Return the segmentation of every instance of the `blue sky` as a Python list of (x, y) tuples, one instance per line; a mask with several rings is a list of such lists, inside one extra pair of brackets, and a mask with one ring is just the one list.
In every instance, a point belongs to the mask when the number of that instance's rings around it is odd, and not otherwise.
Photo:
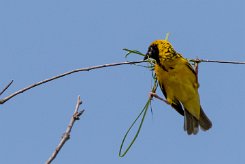
[[(129, 126), (138, 114), (146, 101), (151, 87), (151, 72), (144, 68), (129, 65), (78, 73), (35, 88), (12, 99), (0, 107), (0, 152), (1, 156), (0, 163), (44, 163), (48, 158), (58, 143), (67, 125), (74, 110), (77, 97), (79, 94), (84, 102), (81, 107), (86, 110), (80, 121), (75, 124), (71, 137), (53, 163), (62, 164), (71, 163), (75, 164), (84, 163), (90, 164), (99, 163), (143, 163), (157, 163), (184, 164), (188, 163), (208, 164), (220, 163), (227, 164), (233, 163), (240, 164), (245, 163), (245, 118), (245, 87), (244, 65), (201, 63), (199, 73), (201, 105), (213, 123), (213, 128), (207, 132), (201, 132), (195, 136), (188, 136), (183, 130), (183, 118), (175, 112), (172, 108), (157, 100), (153, 100), (153, 115), (149, 112), (143, 126), (141, 133), (132, 148), (124, 158), (118, 157), (118, 151), (123, 136)], [(115, 62), (125, 61), (123, 48), (136, 49), (142, 52), (146, 52), (149, 45), (154, 40), (164, 38), (167, 32), (171, 33), (169, 40), (177, 51), (181, 53), (187, 58), (195, 58), (245, 61), (245, 33), (244, 10), (245, 4), (243, 0), (226, 1), (216, 0), (212, 1), (204, 0), (172, 0), (134, 1), (130, 0), (118, 1), (109, 0), (99, 1), (84, 1), (44, 0), (40, 1), (24, 0), (0, 0), (0, 32), (1, 76), (0, 85), (2, 89), (11, 79), (15, 81), (2, 97), (6, 96), (28, 85), (47, 78), (73, 69)], [(141, 57), (133, 57), (132, 60), (141, 60)]]

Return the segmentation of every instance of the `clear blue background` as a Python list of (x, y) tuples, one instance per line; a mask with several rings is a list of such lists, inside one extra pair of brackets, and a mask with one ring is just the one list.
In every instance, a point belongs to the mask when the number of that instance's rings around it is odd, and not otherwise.
[[(140, 135), (130, 151), (124, 158), (118, 157), (118, 151), (123, 136), (129, 126), (138, 114), (146, 101), (151, 87), (151, 73), (147, 69), (129, 65), (78, 73), (43, 85), (31, 90), (12, 99), (0, 107), (0, 163), (10, 164), (21, 163), (36, 164), (45, 162), (54, 150), (66, 128), (74, 109), (78, 94), (84, 102), (82, 108), (86, 110), (80, 121), (76, 123), (72, 132), (71, 138), (65, 145), (53, 163), (62, 164), (70, 163), (74, 164), (85, 163), (89, 164), (102, 163), (139, 163), (146, 164), (150, 163), (187, 164), (193, 163), (204, 164), (228, 164), (232, 163), (241, 164), (245, 163), (245, 86), (245, 65), (201, 63), (199, 72), (200, 92), (202, 106), (213, 123), (213, 128), (207, 132), (201, 132), (195, 136), (188, 136), (183, 130), (183, 118), (175, 112), (172, 108), (157, 100), (153, 100), (153, 116), (149, 111)], [(245, 61), (245, 1), (241, 0), (228, 1), (216, 0), (168, 0), (137, 1), (129, 0), (120, 1), (110, 0), (71, 1), (57, 0), (44, 0), (40, 1), (26, 0), (0, 0), (0, 36), (1, 74), (0, 85), (2, 89), (12, 78), (15, 82), (5, 93), (2, 97), (6, 96), (24, 87), (49, 77), (74, 69), (108, 63), (125, 61), (123, 48), (136, 49), (142, 52), (146, 52), (149, 44), (156, 39), (164, 39), (167, 32), (172, 33), (169, 38), (175, 49), (187, 58), (195, 58)], [(141, 57), (133, 57), (132, 60), (141, 60)]]

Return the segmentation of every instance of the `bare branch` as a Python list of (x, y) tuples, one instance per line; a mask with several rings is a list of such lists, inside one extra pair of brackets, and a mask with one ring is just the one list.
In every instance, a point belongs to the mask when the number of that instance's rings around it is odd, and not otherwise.
[(200, 59), (196, 58), (198, 59), (191, 59), (188, 61), (195, 62), (199, 63), (204, 62), (218, 63), (229, 64), (245, 64), (245, 62), (235, 61), (228, 61), (216, 60), (212, 60)]
[(2, 99), (0, 99), (0, 104), (4, 104), (5, 102), (18, 95), (31, 89), (35, 87), (43, 84), (60, 78), (77, 72), (86, 71), (108, 67), (110, 67), (122, 65), (128, 65), (140, 63), (145, 62), (147, 62), (142, 60), (143, 61), (138, 61), (124, 62), (114, 63), (101, 65), (89, 67), (76, 69), (59, 75), (52, 77), (36, 83), (22, 89)]
[(13, 80), (11, 80), (11, 82), (0, 92), (0, 96), (10, 87), (13, 82)]
[[(60, 78), (77, 72), (95, 70), (93, 69), (98, 69), (108, 67), (110, 67), (122, 65), (127, 65), (140, 63), (145, 62), (149, 62), (148, 60), (144, 61), (143, 59), (142, 61), (138, 61), (124, 62), (114, 63), (101, 65), (89, 67), (76, 69), (59, 75), (52, 77), (36, 83), (24, 88), (19, 90), (12, 94), (2, 99), (0, 99), (0, 104), (4, 104), (5, 102), (18, 95), (31, 89), (35, 87), (43, 84)], [(230, 64), (245, 64), (245, 62), (233, 61), (228, 61), (214, 60), (196, 59), (191, 59), (188, 61), (193, 62), (199, 63), (204, 62), (221, 63)], [(133, 50), (131, 53), (135, 53)], [(138, 53), (140, 52), (135, 52)], [(3, 91), (4, 92), (6, 89)]]
[(49, 164), (54, 160), (61, 149), (66, 142), (67, 141), (70, 139), (70, 134), (73, 126), (75, 122), (75, 121), (80, 119), (79, 117), (83, 114), (84, 110), (78, 111), (79, 108), (82, 103), (81, 99), (80, 101), (80, 96), (78, 96), (78, 97), (74, 113), (66, 130), (62, 137), (61, 141), (60, 142), (53, 153), (52, 154), (46, 162), (46, 164)]

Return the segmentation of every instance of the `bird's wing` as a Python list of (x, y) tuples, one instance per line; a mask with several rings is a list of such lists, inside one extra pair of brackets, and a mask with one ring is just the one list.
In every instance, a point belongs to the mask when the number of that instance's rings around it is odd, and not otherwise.
[[(180, 102), (176, 99), (174, 99), (172, 104), (171, 105), (177, 112), (183, 116), (184, 116), (184, 111)], [(160, 87), (163, 94), (164, 94), (165, 98), (167, 98), (167, 95), (163, 84), (159, 84)]]
[(183, 116), (184, 116), (184, 111), (180, 102), (176, 99), (174, 99), (172, 104), (171, 105), (177, 112)]
[(186, 61), (186, 64), (188, 67), (195, 75), (196, 77), (196, 72), (188, 61)]
[(196, 85), (195, 85), (198, 89), (199, 86), (197, 74), (197, 72), (196, 72), (188, 61), (189, 60), (186, 60), (186, 64), (187, 66), (195, 76), (196, 80)]

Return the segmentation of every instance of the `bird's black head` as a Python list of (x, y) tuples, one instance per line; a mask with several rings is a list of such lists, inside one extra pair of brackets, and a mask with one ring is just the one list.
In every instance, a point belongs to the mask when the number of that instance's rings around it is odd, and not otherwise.
[(155, 44), (151, 44), (153, 45), (150, 45), (146, 54), (144, 58), (145, 61), (147, 58), (151, 58), (156, 60), (157, 62), (159, 59), (159, 50), (157, 45)]

